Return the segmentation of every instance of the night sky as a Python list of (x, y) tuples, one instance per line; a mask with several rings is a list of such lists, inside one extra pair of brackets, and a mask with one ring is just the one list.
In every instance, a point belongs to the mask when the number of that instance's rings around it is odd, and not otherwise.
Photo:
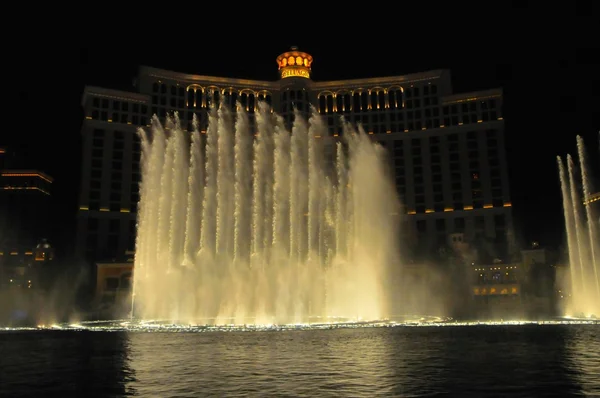
[(472, 91), (500, 87), (504, 88), (504, 112), (512, 202), (518, 237), (524, 242), (538, 240), (543, 246), (563, 243), (563, 223), (555, 155), (575, 154), (575, 135), (584, 136), (593, 165), (593, 174), (600, 176), (598, 149), (598, 132), (600, 128), (600, 42), (591, 33), (600, 18), (599, 6), (574, 2), (560, 9), (539, 9), (520, 1), (518, 6), (491, 13), (480, 9), (480, 18), (464, 23), (447, 20), (447, 26), (436, 26), (432, 29), (418, 29), (411, 24), (382, 26), (380, 33), (386, 40), (368, 40), (378, 29), (366, 29), (347, 40), (338, 37), (311, 39), (310, 35), (278, 32), (273, 35), (256, 31), (250, 35), (266, 37), (248, 44), (244, 31), (241, 38), (235, 41), (215, 33), (214, 38), (187, 43), (182, 32), (177, 31), (178, 40), (169, 40), (168, 29), (161, 29), (166, 36), (157, 41), (143, 40), (154, 44), (150, 47), (138, 46), (129, 41), (108, 37), (101, 44), (84, 46), (66, 45), (72, 41), (41, 40), (26, 48), (20, 46), (6, 50), (13, 55), (8, 85), (17, 101), (10, 114), (6, 115), (15, 131), (0, 134), (0, 146), (9, 146), (19, 151), (28, 168), (38, 168), (56, 178), (53, 188), (58, 232), (52, 239), (67, 249), (73, 236), (80, 172), (80, 129), (83, 117), (80, 103), (84, 84), (133, 91), (132, 82), (140, 65), (203, 75), (268, 80), (277, 80), (276, 56), (295, 45), (314, 56), (313, 77), (316, 81), (401, 75), (435, 69), (451, 69), (454, 92)]

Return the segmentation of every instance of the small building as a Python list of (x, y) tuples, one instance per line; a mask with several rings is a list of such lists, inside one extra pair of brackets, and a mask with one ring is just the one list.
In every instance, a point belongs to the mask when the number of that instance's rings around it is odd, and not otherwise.
[(131, 257), (124, 262), (108, 262), (96, 263), (96, 289), (94, 303), (94, 307), (99, 313), (99, 317), (122, 317), (127, 315), (130, 310), (132, 286), (133, 282), (133, 262), (132, 253), (128, 252)]
[(474, 314), (480, 319), (491, 319), (500, 318), (504, 319), (517, 318), (521, 318), (524, 314), (524, 308), (522, 298), (522, 269), (519, 263), (507, 263), (496, 262), (496, 263), (485, 265), (473, 265), (472, 290), (473, 304)]

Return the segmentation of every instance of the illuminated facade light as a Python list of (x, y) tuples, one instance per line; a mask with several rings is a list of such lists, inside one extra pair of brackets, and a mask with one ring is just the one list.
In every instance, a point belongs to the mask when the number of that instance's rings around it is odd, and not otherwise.
[(297, 47), (292, 47), (290, 51), (284, 53), (278, 56), (276, 60), (279, 68), (280, 78), (283, 79), (292, 77), (310, 79), (311, 75), (311, 66), (313, 61), (313, 57), (307, 53), (299, 51)]
[(596, 202), (600, 201), (600, 192), (599, 192), (589, 196), (588, 200), (586, 200), (584, 201), (584, 205), (589, 205)]
[(51, 183), (54, 181), (50, 177), (38, 172), (15, 171), (14, 171), (10, 171), (12, 172), (4, 172), (0, 175), (3, 177), (36, 177), (41, 179), (47, 182)]
[(43, 193), (47, 195), (49, 195), (51, 194), (47, 191), (41, 188), (37, 187), (28, 187), (30, 186), (22, 187), (6, 186), (1, 189), (8, 190), (35, 190)]

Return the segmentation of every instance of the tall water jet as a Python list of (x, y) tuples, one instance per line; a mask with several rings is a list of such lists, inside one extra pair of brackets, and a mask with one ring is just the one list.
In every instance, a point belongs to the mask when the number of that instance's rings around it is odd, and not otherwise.
[(248, 115), (244, 112), (238, 112), (236, 121), (235, 132), (234, 157), (235, 157), (235, 192), (234, 196), (235, 200), (234, 209), (234, 258), (243, 261), (248, 261), (249, 249), (248, 243), (250, 239), (249, 221), (251, 218), (250, 208), (251, 203), (250, 199), (252, 176), (251, 171), (248, 166), (251, 158), (252, 139), (250, 133)]
[(205, 168), (206, 184), (203, 191), (203, 210), (201, 224), (201, 228), (200, 251), (205, 255), (214, 254), (216, 247), (216, 241), (217, 227), (216, 223), (217, 205), (217, 178), (218, 156), (218, 118), (216, 109), (212, 108), (209, 113), (209, 121), (205, 149)]
[(595, 285), (598, 300), (600, 303), (600, 287), (599, 268), (600, 254), (598, 250), (599, 238), (595, 229), (594, 217), (592, 211), (590, 200), (592, 194), (591, 181), (589, 174), (588, 167), (583, 139), (581, 136), (577, 136), (577, 144), (581, 175), (583, 194), (585, 204), (585, 213), (587, 221), (587, 230), (589, 241), (591, 263), (594, 273)]
[(218, 150), (217, 185), (217, 227), (216, 252), (222, 255), (230, 255), (233, 244), (234, 213), (235, 207), (235, 174), (234, 167), (235, 163), (234, 150), (234, 140), (232, 118), (230, 111), (224, 106), (219, 108), (218, 129), (219, 135), (217, 144)]
[[(363, 132), (346, 125), (342, 140), (327, 136), (327, 128), (314, 109), (308, 121), (297, 114), (291, 132), (287, 130), (282, 119), (262, 103), (255, 114), (256, 122), (252, 122), (240, 106), (235, 113), (223, 107), (210, 110), (207, 134), (197, 132), (197, 122), (191, 134), (182, 129), (176, 118), (167, 121), (164, 130), (155, 117), (150, 134), (142, 130), (142, 181), (134, 277), (136, 317), (202, 324), (299, 323), (332, 320), (376, 320), (387, 316), (385, 282), (388, 268), (400, 266), (396, 243), (399, 220), (390, 215), (397, 213), (398, 201), (392, 181), (385, 168), (385, 153)], [(330, 156), (330, 149), (335, 149), (335, 156)]]
[(188, 180), (188, 192), (184, 252), (184, 264), (191, 266), (195, 263), (197, 253), (200, 246), (200, 230), (202, 215), (202, 204), (204, 184), (204, 161), (201, 136), (198, 127), (198, 119), (194, 116), (190, 150), (190, 158), (189, 162), (190, 166)]
[(578, 162), (569, 154), (566, 159), (566, 166), (561, 157), (557, 157), (563, 202), (563, 209), (568, 248), (571, 287), (570, 292), (570, 301), (567, 311), (578, 316), (600, 316), (600, 251), (599, 232), (595, 221), (597, 216), (592, 209), (590, 197), (593, 192), (586, 157), (584, 143), (582, 137), (577, 136)]

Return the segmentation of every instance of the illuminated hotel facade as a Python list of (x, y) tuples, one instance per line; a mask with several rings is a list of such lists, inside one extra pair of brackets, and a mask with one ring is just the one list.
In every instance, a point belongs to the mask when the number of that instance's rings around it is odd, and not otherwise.
[(307, 116), (312, 104), (327, 121), (333, 141), (342, 137), (341, 115), (352, 124), (361, 124), (369, 135), (388, 149), (397, 187), (403, 206), (403, 235), (417, 238), (422, 251), (430, 250), (451, 234), (462, 233), (466, 241), (481, 236), (501, 244), (505, 242), (512, 219), (504, 141), (501, 89), (456, 94), (452, 92), (450, 71), (438, 70), (399, 76), (320, 82), (311, 80), (313, 59), (310, 55), (294, 48), (278, 57), (279, 80), (263, 81), (193, 75), (146, 67), (140, 69), (135, 93), (87, 86), (81, 99), (85, 115), (82, 127), (83, 143), (82, 181), (80, 189), (77, 243), (80, 253), (93, 260), (117, 259), (128, 250), (134, 250), (136, 213), (139, 198), (140, 164), (140, 143), (136, 133), (137, 128), (149, 126), (153, 113), (161, 119), (178, 111), (182, 124), (190, 129), (194, 113), (199, 118), (201, 131), (206, 130), (208, 109), (212, 106), (241, 104), (252, 117), (260, 101), (265, 101), (290, 124), (293, 120), (294, 108)]

